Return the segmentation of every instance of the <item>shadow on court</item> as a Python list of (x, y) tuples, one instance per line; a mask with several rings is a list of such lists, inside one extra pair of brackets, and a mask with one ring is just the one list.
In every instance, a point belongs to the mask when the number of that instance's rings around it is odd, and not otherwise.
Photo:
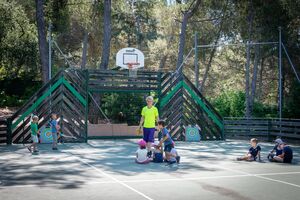
[[(181, 157), (181, 163), (169, 166), (164, 163), (152, 163), (144, 165), (136, 164), (134, 160), (137, 147), (136, 140), (91, 140), (85, 144), (77, 143), (60, 145), (57, 152), (51, 150), (51, 145), (45, 144), (39, 145), (40, 155), (31, 155), (23, 145), (0, 146), (0, 190), (6, 199), (18, 199), (12, 191), (34, 192), (37, 187), (46, 191), (50, 190), (59, 196), (70, 195), (68, 191), (72, 192), (74, 200), (91, 197), (96, 199), (100, 196), (104, 199), (138, 199), (158, 199), (162, 198), (156, 193), (163, 192), (164, 187), (174, 188), (177, 195), (173, 199), (181, 199), (187, 197), (191, 199), (198, 199), (199, 195), (203, 195), (207, 199), (253, 199), (250, 192), (246, 188), (250, 187), (257, 192), (265, 190), (272, 191), (272, 187), (281, 187), (286, 189), (286, 193), (293, 191), (300, 196), (300, 168), (298, 164), (300, 150), (300, 146), (293, 146), (295, 161), (291, 164), (269, 163), (265, 157), (274, 145), (270, 143), (261, 143), (263, 162), (237, 162), (235, 158), (246, 153), (249, 146), (248, 141), (220, 141), (193, 143), (177, 142), (176, 146)], [(103, 194), (103, 190), (115, 190), (119, 194), (111, 193)], [(284, 194), (272, 195), (272, 200)], [(37, 194), (31, 199), (39, 199)], [(151, 191), (144, 189), (151, 187)], [(261, 193), (261, 199), (265, 196)], [(130, 195), (126, 196), (129, 191)]]

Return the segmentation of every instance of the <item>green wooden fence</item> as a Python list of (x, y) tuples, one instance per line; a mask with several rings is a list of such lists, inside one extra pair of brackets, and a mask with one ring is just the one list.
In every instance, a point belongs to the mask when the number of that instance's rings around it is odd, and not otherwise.
[(290, 139), (295, 139), (300, 140), (300, 119), (272, 119), (254, 118), (250, 119), (240, 118), (224, 118), (224, 126), (225, 134), (226, 138), (235, 138), (248, 137), (246, 138), (255, 137), (261, 137), (270, 140), (270, 141), (277, 137), (280, 137)]

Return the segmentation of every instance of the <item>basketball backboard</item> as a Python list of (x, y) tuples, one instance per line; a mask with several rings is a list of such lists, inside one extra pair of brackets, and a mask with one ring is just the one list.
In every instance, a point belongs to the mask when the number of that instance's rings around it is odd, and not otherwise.
[(120, 50), (119, 50), (116, 57), (116, 65), (122, 68), (127, 69), (129, 64), (133, 64), (132, 67), (135, 68), (140, 68), (144, 67), (144, 54), (139, 50), (135, 48), (124, 48)]

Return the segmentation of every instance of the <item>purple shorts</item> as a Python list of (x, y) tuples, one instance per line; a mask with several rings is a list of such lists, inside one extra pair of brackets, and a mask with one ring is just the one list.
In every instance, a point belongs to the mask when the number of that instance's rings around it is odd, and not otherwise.
[(144, 141), (148, 142), (152, 142), (152, 143), (154, 142), (154, 138), (155, 128), (143, 128), (143, 137)]

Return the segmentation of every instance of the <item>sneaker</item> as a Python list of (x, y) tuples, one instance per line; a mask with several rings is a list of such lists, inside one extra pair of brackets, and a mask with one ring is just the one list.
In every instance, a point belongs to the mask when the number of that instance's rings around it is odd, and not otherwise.
[(30, 151), (28, 152), (32, 152), (31, 147), (27, 147), (27, 149)]
[(170, 166), (172, 164), (174, 164), (178, 162), (176, 161), (169, 161)]
[(40, 152), (38, 151), (40, 150), (36, 150), (32, 152), (37, 153)]
[(237, 158), (237, 161), (242, 161), (244, 159), (241, 158)]
[(152, 151), (150, 151), (147, 153), (147, 157), (151, 158), (152, 154)]
[(176, 156), (176, 160), (179, 165), (180, 162), (180, 156)]
[(58, 150), (58, 148), (56, 147), (54, 148), (51, 149), (53, 150)]

